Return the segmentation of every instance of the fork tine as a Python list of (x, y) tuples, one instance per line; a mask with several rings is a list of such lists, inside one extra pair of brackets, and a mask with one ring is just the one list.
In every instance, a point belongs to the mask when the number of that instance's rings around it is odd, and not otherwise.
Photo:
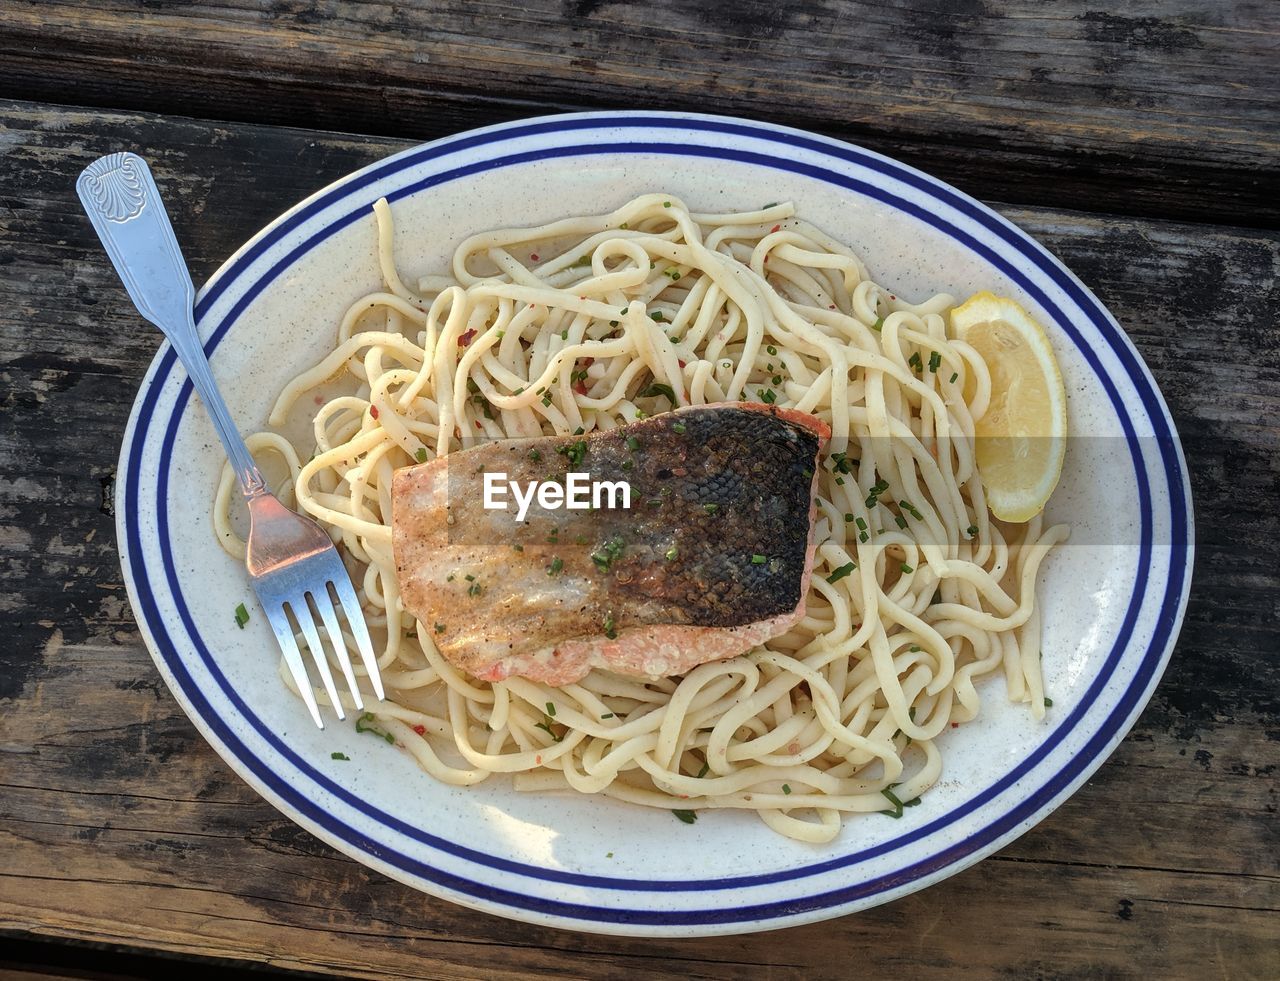
[(335, 683), (310, 610), (306, 598), (306, 593), (290, 603), (297, 621), (305, 637), (312, 656), (312, 660), (320, 675), (331, 704), (340, 720), (345, 719), (345, 713), (336, 689)]
[(295, 683), (317, 726), (322, 730), (324, 726), (301, 654), (283, 607), (272, 607), (263, 602), (263, 607)]
[(364, 707), (361, 695), (343, 635), (327, 588), (320, 593), (313, 593), (312, 597), (325, 625), (357, 710), (362, 711)]
[(362, 660), (378, 700), (385, 700), (385, 694), (377, 662), (372, 649), (372, 644), (359, 602), (349, 578), (337, 575), (332, 582), (343, 607), (344, 613), (358, 645)]

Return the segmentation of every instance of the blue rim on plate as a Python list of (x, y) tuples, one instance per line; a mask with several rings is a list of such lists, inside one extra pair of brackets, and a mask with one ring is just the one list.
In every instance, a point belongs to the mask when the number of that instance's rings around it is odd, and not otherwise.
[[(193, 388), (185, 379), (168, 419), (156, 419), (157, 401), (178, 362), (167, 345), (160, 350), (134, 412), (122, 452), (118, 528), (133, 605), (156, 656), (215, 745), (312, 829), (356, 857), (369, 858), (414, 884), (431, 884), (491, 911), (607, 930), (701, 928), (700, 932), (767, 928), (814, 919), (976, 861), (1017, 829), (1046, 814), (1099, 765), (1136, 718), (1164, 668), (1185, 608), (1192, 552), (1190, 499), (1180, 445), (1158, 391), (1135, 351), (1100, 303), (1060, 263), (1024, 232), (979, 203), (929, 176), (863, 149), (776, 126), (685, 114), (624, 113), (561, 116), (499, 126), (411, 149), (365, 168), (318, 193), (267, 227), (216, 273), (196, 303), (201, 320), (258, 258), (317, 215), (379, 181), (427, 161), (439, 162), (476, 147), (493, 149), (487, 157), (397, 188), (391, 200), (480, 172), (534, 161), (606, 153), (664, 154), (739, 161), (805, 175), (881, 201), (942, 231), (1000, 270), (1052, 315), (1093, 368), (1118, 412), (1134, 467), (1141, 522), (1137, 583), (1115, 642), (1101, 671), (1073, 711), (1026, 759), (981, 794), (918, 829), (868, 849), (770, 874), (695, 880), (643, 879), (590, 875), (534, 866), (477, 851), (416, 828), (356, 797), (307, 763), (254, 715), (228, 682), (196, 628), (180, 586), (169, 539), (168, 484), (174, 440)], [(408, 856), (342, 822), (259, 758), (224, 722), (187, 670), (176, 644), (190, 645), (225, 697), (271, 747), (319, 788), (403, 837), (503, 873), (554, 883), (635, 893), (717, 892), (796, 880), (855, 865), (932, 834), (999, 795), (1035, 768), (1083, 719), (1131, 641), (1154, 552), (1150, 465), (1120, 396), (1094, 352), (1055, 303), (1021, 270), (968, 233), (889, 189), (786, 156), (799, 148), (879, 173), (955, 209), (1001, 240), (1070, 298), (1107, 342), (1145, 409), (1159, 455), (1160, 494), (1169, 503), (1169, 567), (1152, 637), (1128, 688), (1083, 751), (1022, 801), (976, 833), (890, 875), (780, 901), (735, 906), (727, 895), (720, 907), (690, 910), (604, 908), (532, 895), (468, 879)], [(301, 242), (250, 285), (214, 327), (205, 348), (211, 356), (239, 316), (282, 272), (332, 235), (369, 212), (363, 199)], [(616, 131), (620, 139), (502, 152), (503, 145), (536, 136), (592, 130)], [(142, 448), (158, 435), (163, 444), (154, 500), (140, 499)], [(679, 138), (690, 132), (737, 136), (778, 146), (779, 154), (767, 154), (732, 146), (698, 145)], [(154, 507), (163, 570), (147, 569), (139, 522), (132, 517)], [(164, 581), (178, 611), (180, 626), (161, 616), (151, 582)], [(653, 130), (670, 131), (671, 139), (652, 140)], [(626, 139), (629, 130), (646, 130), (646, 138)]]

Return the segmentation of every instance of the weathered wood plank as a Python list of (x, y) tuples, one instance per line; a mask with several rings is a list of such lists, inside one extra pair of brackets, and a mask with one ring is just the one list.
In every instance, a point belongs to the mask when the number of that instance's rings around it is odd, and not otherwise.
[(40, 937), (77, 937), (347, 975), (462, 977), (739, 977), (753, 965), (779, 978), (906, 972), (924, 977), (1275, 976), (1274, 921), (1280, 905), (1275, 774), (1280, 755), (1278, 583), (1277, 459), (1280, 381), (1274, 316), (1280, 237), (1267, 233), (1026, 209), (1003, 209), (1067, 260), (1125, 324), (1155, 373), (1193, 450), (1200, 547), (1199, 572), (1186, 627), (1167, 676), (1134, 732), (1090, 783), (1046, 822), (987, 862), (902, 902), (825, 924), (754, 937), (689, 941), (633, 941), (575, 935), (507, 922), (434, 900), (390, 882), (321, 844), (258, 799), (205, 745), (161, 684), (131, 622), (104, 500), (127, 411), (158, 337), (129, 307), (73, 198), (73, 177), (88, 159), (124, 145), (146, 146), (171, 204), (179, 237), (199, 279), (272, 215), (334, 177), (404, 145), (394, 141), (8, 103), (0, 112), (0, 631), (0, 928)]
[(1088, 0), (1043, 4), (1028, 0), (893, 3), (859, 0), (628, 3), (611, 0), (437, 0), (427, 4), (353, 3), (336, 0), (198, 0), (0, 0), (0, 96), (425, 138), (480, 124), (565, 108), (670, 108), (746, 115), (827, 131), (917, 163), (981, 196), (1015, 202), (1260, 225), (1275, 224), (1280, 88), (1275, 62), (1280, 43), (1280, 7), (1241, 0), (1205, 5), (1182, 0), (1154, 0), (1124, 14)]

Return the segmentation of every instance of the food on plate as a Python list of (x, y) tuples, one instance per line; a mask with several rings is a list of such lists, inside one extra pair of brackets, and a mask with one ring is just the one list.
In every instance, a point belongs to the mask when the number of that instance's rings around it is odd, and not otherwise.
[[(1017, 301), (983, 291), (950, 312), (954, 336), (975, 348), (990, 372), (990, 404), (975, 422), (976, 459), (991, 513), (1008, 522), (1024, 522), (1042, 511), (1058, 482), (1065, 454), (1066, 420), (1066, 395), (1061, 373), (1044, 330)], [(976, 379), (966, 394), (971, 399), (976, 389)]]
[[(594, 667), (645, 678), (683, 674), (701, 663), (739, 655), (786, 631), (801, 619), (814, 555), (815, 508), (812, 495), (825, 425), (811, 416), (759, 403), (688, 407), (592, 434), (493, 441), (395, 472), (392, 493), (393, 550), (403, 607), (420, 621), (439, 625), (432, 638), (441, 655), (474, 678), (495, 682), (514, 675), (558, 686), (579, 680)], [(533, 496), (540, 483), (563, 489), (541, 508)], [(571, 488), (580, 506), (563, 507)], [(608, 495), (588, 492), (603, 485)]]
[[(388, 698), (356, 723), (404, 747), (435, 779), (464, 786), (509, 773), (520, 791), (600, 794), (669, 812), (689, 824), (708, 811), (748, 810), (782, 835), (806, 842), (830, 842), (849, 816), (879, 812), (900, 818), (943, 774), (942, 733), (979, 715), (979, 679), (1000, 673), (1008, 696), (1045, 716), (1036, 579), (1046, 556), (1068, 533), (1039, 514), (1062, 461), (1051, 453), (1029, 467), (983, 449), (989, 436), (1064, 435), (1062, 385), (1047, 342), (1029, 316), (990, 296), (961, 306), (945, 293), (915, 302), (872, 280), (860, 255), (782, 203), (712, 214), (665, 193), (641, 195), (611, 212), (479, 233), (458, 244), (446, 271), (408, 279), (395, 264), (391, 207), (379, 201), (367, 230), (383, 284), (353, 302), (338, 324), (333, 351), (286, 384), (253, 450), (283, 457), (297, 506), (330, 527), (347, 557), (373, 630)], [(737, 403), (739, 413), (767, 406), (825, 443), (803, 446), (812, 468), (801, 522), (794, 481), (785, 487), (789, 532), (742, 560), (749, 531), (738, 523), (722, 536), (713, 520), (677, 526), (640, 516), (641, 494), (626, 513), (644, 524), (648, 552), (631, 555), (604, 533), (619, 514), (575, 510), (556, 534), (582, 552), (545, 552), (550, 543), (488, 540), (473, 503), (453, 518), (436, 567), (428, 550), (439, 481), (467, 462), (499, 458), (514, 446), (613, 447), (647, 427), (701, 426)], [(532, 582), (567, 600), (591, 557), (641, 575), (664, 533), (713, 559), (728, 556), (718, 587), (745, 598), (742, 626), (698, 622), (691, 611), (714, 609), (718, 600), (695, 594), (652, 614), (633, 604), (607, 614), (623, 583), (585, 586), (590, 615), (563, 614), (551, 634), (518, 622), (520, 603), (553, 620), (524, 584)], [(231, 555), (243, 553), (229, 516), (232, 476), (225, 471), (213, 512), (219, 538)], [(700, 632), (671, 656), (650, 657), (654, 630)], [(725, 652), (725, 636), (770, 624), (743, 653)], [(776, 555), (782, 564), (776, 597), (755, 586)], [(427, 515), (419, 528), (396, 518), (397, 500)], [(521, 587), (502, 593), (496, 571), (504, 566)], [(460, 569), (463, 548), (473, 548), (480, 573)], [(467, 601), (487, 603), (492, 619), (468, 614)], [(296, 445), (282, 433), (300, 422), (308, 429)], [(764, 501), (766, 493), (742, 487), (745, 500)], [(558, 647), (565, 671), (547, 666)]]

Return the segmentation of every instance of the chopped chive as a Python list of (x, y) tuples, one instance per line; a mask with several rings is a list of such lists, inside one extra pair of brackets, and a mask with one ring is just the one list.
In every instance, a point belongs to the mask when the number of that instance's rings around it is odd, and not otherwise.
[(923, 371), (923, 363), (921, 358), (919, 352), (914, 352), (908, 360), (909, 366), (917, 373)]
[(970, 538), (975, 537), (978, 533), (979, 530), (977, 526), (972, 524), (967, 528), (967, 533)]
[(612, 327), (616, 327), (619, 325), (619, 321), (615, 320), (611, 320), (610, 322), (609, 320), (609, 326)]
[(670, 208), (671, 206), (671, 202), (669, 201), (664, 201), (663, 203), (663, 207), (666, 208)]
[(893, 793), (891, 789), (887, 788), (880, 792), (894, 807), (895, 811), (881, 811), (880, 813), (896, 818), (901, 818), (903, 815), (903, 802)]
[(838, 581), (850, 575), (856, 568), (856, 563), (852, 561), (836, 569), (828, 576), (826, 580), (829, 584), (833, 584)]
[(855, 520), (854, 515), (850, 513), (845, 513), (844, 517), (844, 521), (847, 523), (854, 522)]
[(350, 757), (341, 752), (332, 752), (331, 755), (331, 759), (336, 760), (346, 761), (350, 761)]
[(420, 447), (416, 450), (415, 457), (418, 463), (423, 463), (427, 461), (427, 451), (424, 447)]
[(615, 717), (615, 713), (607, 713), (603, 714), (599, 717), (603, 720), (606, 719), (611, 719)]
[(868, 527), (866, 522), (863, 518), (859, 517), (855, 521), (856, 525), (859, 530), (866, 531)]
[(626, 222), (622, 222), (619, 227), (624, 230), (628, 229), (628, 223)]
[(661, 395), (667, 398), (673, 406), (677, 405), (677, 401), (675, 393), (671, 386), (661, 383), (654, 382), (650, 384), (646, 389), (639, 393), (638, 397), (654, 397)]
[(906, 573), (911, 573), (915, 570), (913, 567), (904, 562), (901, 565), (901, 572), (905, 574)]
[(559, 742), (563, 740), (563, 735), (557, 734), (551, 727), (549, 723), (544, 721), (535, 724), (535, 728), (541, 729), (551, 736), (555, 742)]
[(678, 434), (683, 434), (686, 432), (686, 428), (685, 424), (678, 422), (672, 424), (672, 430)]
[(682, 822), (690, 825), (695, 823), (697, 819), (697, 813), (691, 810), (683, 810), (673, 809), (671, 813)]
[(872, 329), (878, 332), (881, 331), (884, 323), (884, 317), (879, 317), (872, 326)]
[(860, 543), (867, 543), (869, 540), (869, 533), (866, 531), (861, 531), (859, 534), (859, 539)]
[(678, 556), (678, 550), (676, 546), (671, 546), (664, 554), (665, 559), (668, 561), (674, 561)]
[(958, 378), (958, 372), (953, 372), (950, 378), (950, 383), (955, 383)]
[(904, 510), (912, 517), (920, 521), (924, 520), (922, 515), (919, 510), (914, 507), (910, 502), (900, 499), (899, 504), (900, 509)]
[(356, 731), (359, 733), (370, 733), (382, 738), (388, 743), (394, 745), (395, 739), (392, 734), (369, 724), (375, 720), (374, 713), (367, 712), (357, 718), (356, 725)]
[(778, 349), (773, 345), (767, 345), (766, 349), (769, 354), (773, 356), (778, 356)]
[(766, 210), (777, 206), (778, 202), (772, 202), (763, 206), (762, 210)]
[(914, 653), (921, 652), (922, 648), (918, 645), (912, 644), (909, 649), (909, 652)]
[(776, 401), (776, 396), (772, 389), (765, 389), (760, 392), (761, 401), (767, 404), (774, 404)]
[(474, 582), (468, 587), (467, 594), (472, 597), (477, 597), (483, 593), (484, 587), (478, 582)]
[(542, 459), (541, 454), (537, 449), (531, 449), (527, 455), (528, 459), (534, 462), (538, 462)]
[(640, 448), (640, 441), (634, 436), (627, 436), (625, 442), (625, 444), (628, 450), (634, 453), (636, 451)]
[(753, 554), (751, 558), (751, 563), (756, 565), (763, 564), (767, 561), (766, 556), (759, 554)]
[(434, 629), (436, 633), (441, 633), (445, 632), (446, 628), (445, 624), (438, 622), (434, 623)]
[(1043, 703), (1046, 708), (1053, 707), (1053, 701), (1051, 698), (1045, 697)]
[(563, 329), (560, 336), (562, 340), (567, 340), (569, 335), (568, 329)]
[(552, 397), (549, 392), (542, 397), (541, 401), (544, 407), (549, 407), (552, 402)]
[(706, 503), (702, 505), (705, 512), (709, 514), (713, 514), (719, 509), (719, 505), (716, 503)]
[(623, 307), (625, 308), (621, 308), (620, 314), (625, 316), (628, 313), (629, 307)]
[(559, 556), (555, 556), (547, 568), (547, 575), (552, 576), (559, 574), (563, 568), (563, 560)]
[(921, 804), (921, 797), (917, 796), (911, 800), (903, 802), (903, 807), (912, 807), (917, 806)]
[(551, 702), (546, 702), (546, 714), (551, 717), (555, 718), (556, 712), (555, 705)]
[(907, 520), (900, 515), (895, 516), (895, 521), (897, 525), (900, 529), (907, 529)]
[(464, 577), (466, 581), (470, 582), (474, 582), (476, 577), (471, 574), (466, 574)]
[(650, 318), (656, 322), (660, 323), (664, 321), (664, 316), (662, 310), (655, 310), (650, 313)]
[(617, 638), (616, 627), (616, 623), (612, 613), (608, 613), (606, 617), (603, 625), (605, 637), (612, 640)]
[(941, 363), (941, 354), (937, 351), (932, 351), (929, 360), (929, 369), (931, 373), (936, 373)]
[(249, 620), (249, 614), (244, 603), (239, 603), (234, 611), (234, 615), (235, 621), (238, 627), (243, 630), (246, 624)]
[(781, 386), (783, 379), (781, 375), (775, 375), (770, 378), (770, 383), (775, 386)]
[(782, 790), (785, 795), (789, 795), (793, 792), (789, 784), (782, 784)]

